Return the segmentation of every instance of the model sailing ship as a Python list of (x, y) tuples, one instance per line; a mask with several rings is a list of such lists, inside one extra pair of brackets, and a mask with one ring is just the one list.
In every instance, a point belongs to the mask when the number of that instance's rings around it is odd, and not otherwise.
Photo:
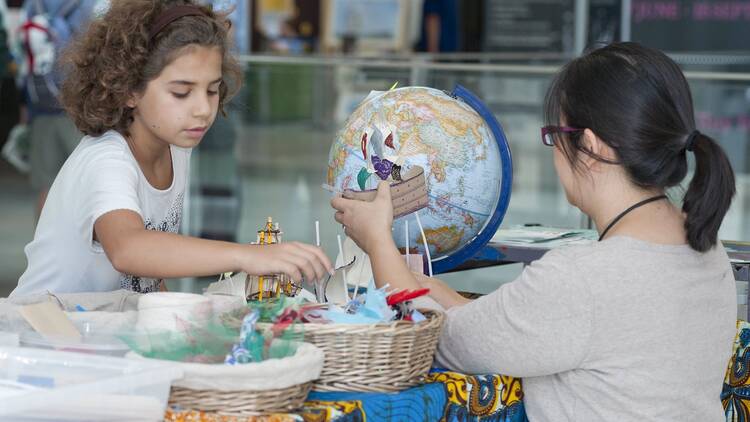
[[(248, 301), (254, 300), (261, 301), (269, 299), (278, 298), (282, 295), (290, 296), (296, 296), (302, 285), (295, 283), (284, 274), (272, 274), (259, 276), (247, 275), (245, 283), (246, 287), (246, 296)], [(257, 232), (257, 240), (252, 244), (263, 245), (269, 245), (281, 243), (283, 233), (279, 228), (279, 224), (273, 222), (272, 217), (269, 216), (264, 227)]]

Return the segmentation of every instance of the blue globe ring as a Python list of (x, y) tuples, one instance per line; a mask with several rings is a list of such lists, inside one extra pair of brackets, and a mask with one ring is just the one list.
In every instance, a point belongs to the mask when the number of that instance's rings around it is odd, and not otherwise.
[(481, 248), (485, 246), (498, 230), (507, 211), (512, 191), (512, 157), (510, 147), (501, 125), (485, 105), (472, 92), (460, 85), (456, 86), (450, 96), (461, 100), (468, 105), (482, 117), (488, 125), (493, 135), (499, 150), (502, 175), (500, 194), (493, 213), (488, 221), (478, 234), (470, 241), (452, 254), (437, 260), (433, 261), (433, 273), (436, 274), (448, 272), (475, 256)]

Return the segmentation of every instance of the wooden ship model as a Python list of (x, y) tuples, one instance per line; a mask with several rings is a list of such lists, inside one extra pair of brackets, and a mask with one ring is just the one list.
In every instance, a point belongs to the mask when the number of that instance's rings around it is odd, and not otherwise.
[[(389, 179), (391, 186), (391, 193), (394, 219), (417, 211), (427, 206), (429, 202), (424, 170), (421, 166), (415, 166), (407, 172), (402, 177), (400, 173), (394, 173), (395, 176), (393, 180)], [(366, 201), (373, 201), (377, 195), (377, 189), (371, 189), (358, 191), (346, 189), (343, 194), (344, 198)]]
[[(301, 288), (301, 284), (295, 283), (283, 274), (272, 274), (259, 276), (248, 275), (245, 282), (246, 290), (246, 296), (248, 301), (254, 300), (261, 301), (275, 298), (279, 298), (282, 294), (288, 296), (295, 296)], [(257, 240), (252, 244), (263, 245), (269, 245), (281, 243), (283, 233), (279, 228), (279, 224), (273, 222), (272, 217), (269, 216), (264, 227), (257, 232)]]

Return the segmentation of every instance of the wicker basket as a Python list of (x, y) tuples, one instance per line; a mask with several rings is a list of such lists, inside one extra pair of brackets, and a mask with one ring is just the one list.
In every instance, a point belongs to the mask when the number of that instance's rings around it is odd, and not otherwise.
[(423, 310), (427, 320), (419, 323), (400, 321), (387, 324), (364, 325), (354, 324), (327, 324), (307, 323), (303, 325), (305, 342), (314, 344), (324, 352), (325, 356), (323, 368), (320, 377), (312, 387), (317, 391), (394, 392), (418, 385), (424, 378), (431, 366), (444, 319), (444, 314), (438, 311)]
[[(169, 399), (169, 406), (178, 406), (182, 409), (200, 411), (229, 416), (254, 416), (272, 413), (288, 413), (301, 408), (312, 386), (314, 380), (319, 377), (324, 363), (324, 353), (317, 347), (308, 343), (300, 343), (294, 356), (277, 359), (270, 359), (260, 362), (239, 365), (209, 364), (185, 362), (169, 362), (183, 371), (183, 377), (173, 381)], [(131, 352), (130, 357), (138, 359), (145, 359)]]
[(229, 416), (254, 416), (272, 413), (288, 413), (301, 408), (312, 386), (312, 381), (286, 388), (263, 391), (233, 391), (199, 390), (177, 387), (172, 387), (169, 398), (169, 405), (187, 409), (194, 409)]

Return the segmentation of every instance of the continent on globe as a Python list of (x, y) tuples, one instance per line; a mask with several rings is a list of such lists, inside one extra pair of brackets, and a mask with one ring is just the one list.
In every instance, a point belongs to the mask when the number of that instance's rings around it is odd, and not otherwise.
[(425, 234), (428, 244), (435, 245), (435, 248), (438, 253), (445, 253), (446, 249), (451, 250), (459, 246), (464, 230), (460, 229), (456, 226), (445, 226), (432, 229), (425, 229)]

